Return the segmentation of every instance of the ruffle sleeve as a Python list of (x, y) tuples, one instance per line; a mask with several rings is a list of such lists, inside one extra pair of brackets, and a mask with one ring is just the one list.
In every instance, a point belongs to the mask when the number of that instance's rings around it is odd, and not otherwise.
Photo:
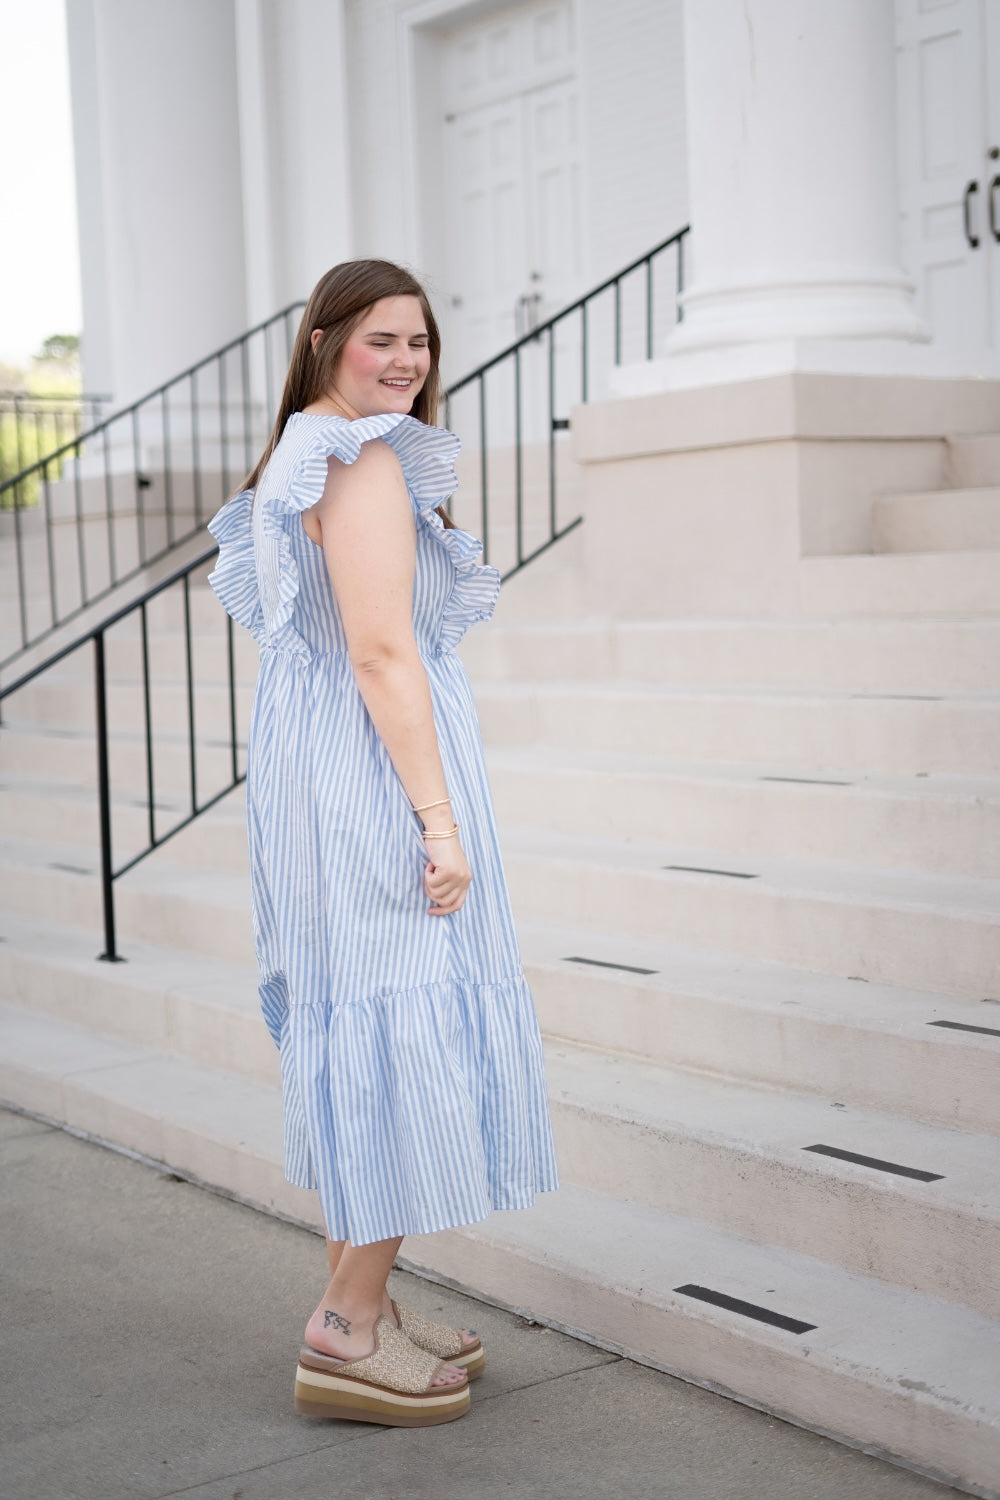
[(277, 583), (261, 608), (254, 567), (248, 491), (244, 509), (228, 514), (246, 498), (242, 494), (225, 506), (209, 527), (220, 542), (220, 561), (210, 580), (223, 605), (261, 641), (302, 653), (309, 649), (291, 623), (300, 585), (299, 570), (289, 530), (300, 514), (320, 500), (328, 473), (327, 459), (332, 455), (346, 463), (355, 463), (365, 442), (383, 438), (397, 454), (419, 523), (444, 550), (454, 569), (454, 584), (440, 620), (438, 649), (454, 649), (472, 624), (491, 618), (499, 594), (500, 576), (495, 568), (480, 563), (481, 541), (459, 528), (446, 528), (437, 510), (457, 489), (455, 464), (461, 445), (456, 435), (403, 414), (383, 414), (352, 420), (326, 415), (297, 413), (289, 423), (314, 424), (316, 430), (301, 445), (290, 474), (281, 475), (280, 490), (269, 493), (267, 471), (258, 487), (255, 504), (259, 508), (258, 545), (277, 552), (263, 572)]
[(253, 549), (252, 526), (253, 491), (245, 489), (227, 502), (209, 523), (208, 529), (219, 545), (218, 559), (208, 581), (220, 602), (234, 620), (248, 630), (261, 645), (265, 639), (264, 619), (256, 575)]

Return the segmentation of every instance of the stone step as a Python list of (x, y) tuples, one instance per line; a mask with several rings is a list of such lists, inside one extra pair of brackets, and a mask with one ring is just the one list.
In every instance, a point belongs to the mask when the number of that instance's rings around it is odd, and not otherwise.
[[(93, 732), (83, 728), (67, 729), (6, 723), (0, 731), (0, 778), (26, 776), (71, 787), (97, 788), (96, 742)], [(154, 752), (154, 795), (157, 802), (173, 805), (182, 797), (190, 804), (190, 752), (186, 733), (156, 733)], [(110, 781), (115, 798), (145, 795), (147, 760), (145, 735), (137, 731), (115, 733), (109, 740)], [(199, 735), (196, 742), (196, 790), (201, 802), (231, 783), (232, 765), (228, 734), (208, 740)], [(238, 747), (240, 772), (245, 768), (245, 734), (241, 723)]]
[[(894, 986), (930, 989), (975, 1000), (1000, 998), (1000, 901), (997, 883), (774, 858), (736, 861), (709, 851), (667, 845), (629, 844), (511, 829), (504, 836), (504, 856), (516, 915), (521, 921), (584, 928), (619, 937), (672, 942)], [(251, 962), (248, 876), (175, 863), (177, 840), (115, 883), (119, 939), (180, 947), (239, 963)], [(70, 844), (8, 841), (0, 851), (0, 900), (24, 915), (42, 917), (57, 908), (63, 921), (98, 934), (103, 930), (96, 860)]]
[(803, 615), (815, 617), (954, 617), (993, 616), (1000, 614), (1000, 551), (974, 551), (861, 554), (805, 557), (799, 563), (800, 605)]
[(814, 775), (864, 772), (890, 775), (947, 774), (992, 776), (1000, 773), (1000, 698), (993, 696), (918, 697), (913, 695), (821, 693), (653, 687), (613, 682), (583, 683), (561, 681), (548, 683), (479, 683), (475, 695), (484, 736), (489, 747), (542, 747), (725, 762), (781, 764)]
[[(1000, 878), (1000, 779), (955, 777), (801, 777), (785, 768), (703, 764), (581, 751), (495, 749), (488, 753), (490, 780), (500, 826), (534, 826), (545, 831), (632, 840), (667, 840), (739, 853), (818, 859), (958, 875)], [(93, 788), (7, 773), (0, 788), (0, 819), (10, 837), (50, 839), (98, 847), (98, 808)], [(242, 793), (238, 791), (179, 835), (176, 859), (236, 872), (246, 868), (246, 841)], [(113, 847), (120, 862), (148, 843), (147, 802), (141, 785), (116, 788), (113, 804)], [(159, 837), (189, 813), (189, 800), (183, 791), (157, 794), (156, 827)]]
[[(403, 1263), (501, 1303), (574, 1332), (797, 1421), (839, 1434), (943, 1477), (983, 1487), (1000, 1464), (1000, 1380), (994, 1354), (1000, 1328), (995, 1320), (934, 1296), (907, 1291), (786, 1249), (765, 1247), (692, 1219), (571, 1183), (540, 1198), (531, 1213), (494, 1215), (483, 1224), (406, 1241)], [(318, 1227), (314, 1197), (287, 1185), (281, 1175), (280, 1099), (276, 1089), (7, 1006), (1, 1009), (0, 1092), (6, 1101), (170, 1165), (173, 1170), (235, 1194), (246, 1201)], [(914, 1420), (914, 1392), (919, 1392), (920, 1420)]]
[(724, 857), (714, 850), (579, 838), (508, 827), (504, 834), (504, 860), (517, 919), (521, 921), (583, 928), (613, 936), (674, 942), (738, 956), (908, 988), (926, 988), (973, 999), (1000, 998), (1000, 884), (993, 882), (863, 868), (851, 865), (744, 856)]
[(110, 963), (99, 960), (94, 935), (78, 928), (7, 912), (4, 921), (4, 941), (0, 946), (0, 971), (4, 998), (23, 1009), (149, 1049), (174, 1055), (276, 1088), (280, 1086), (278, 1055), (260, 1013), (256, 963), (235, 964), (183, 950), (130, 942), (125, 962)]
[(971, 487), (1000, 484), (1000, 433), (987, 433), (949, 437), (948, 442), (948, 481), (957, 487)]
[[(589, 931), (528, 926), (521, 933), (524, 964), (545, 1036), (607, 1052), (630, 1053), (648, 1062), (769, 1086), (947, 1128), (1000, 1136), (1000, 1095), (995, 1087), (1000, 1040), (1000, 1009), (923, 990), (904, 990), (672, 945), (604, 937)], [(276, 1054), (259, 1015), (256, 967), (128, 940), (125, 964), (100, 963), (93, 933), (7, 912), (0, 956), (4, 995), (15, 1004), (61, 1019), (276, 1085)]]
[(872, 516), (874, 551), (882, 553), (917, 553), (1000, 549), (1000, 485), (973, 488), (906, 493), (880, 496), (874, 500)]
[[(829, 1260), (842, 1268), (948, 1298), (992, 1317), (1000, 1310), (1000, 1280), (982, 1275), (983, 1262), (994, 1264), (1000, 1247), (1000, 1191), (994, 1178), (995, 1139), (882, 1116), (850, 1106), (764, 1089), (555, 1041), (545, 1047), (550, 1101), (562, 1175), (570, 1182), (663, 1211), (680, 1213), (696, 1203), (697, 1218), (724, 1230)], [(866, 1158), (865, 1164), (809, 1149), (816, 1145)], [(208, 1052), (190, 1062), (218, 1068), (218, 1060)], [(905, 1172), (923, 1173), (932, 1180), (918, 1181)], [(140, 1053), (149, 1057), (149, 1044), (135, 1043)], [(175, 1051), (166, 1061), (185, 1060)]]
[(799, 1423), (985, 1495), (994, 1497), (1000, 1464), (1000, 1384), (994, 1352), (1000, 1329), (996, 1321), (935, 1298), (904, 1291), (785, 1250), (760, 1246), (683, 1217), (629, 1203), (569, 1184), (554, 1195), (542, 1195), (530, 1213), (497, 1215), (478, 1225), (404, 1243), (400, 1264), (450, 1285), (469, 1286), (470, 1275), (488, 1298), (531, 1319), (586, 1333), (596, 1342)]
[[(95, 721), (95, 687), (91, 674), (59, 677), (48, 673), (16, 692), (5, 706), (5, 721), (9, 726), (27, 728), (92, 729)], [(220, 671), (212, 676), (196, 665), (192, 687), (196, 731), (201, 738), (222, 738), (229, 734), (230, 704), (228, 678)], [(188, 720), (188, 689), (181, 662), (177, 662), (172, 677), (150, 677), (150, 702), (155, 734), (186, 732)], [(145, 703), (142, 677), (127, 680), (116, 679), (107, 683), (106, 694), (109, 727), (112, 733), (138, 733), (144, 724)], [(248, 719), (255, 677), (236, 682), (238, 723), (245, 725)]]
[(493, 748), (488, 755), (491, 786), (501, 826), (530, 826), (553, 832), (630, 840), (679, 842), (753, 857), (757, 854), (1000, 878), (1000, 779), (991, 777), (834, 775), (812, 777), (786, 765), (757, 766), (691, 762), (580, 750)]
[(956, 1302), (991, 1317), (1000, 1316), (1000, 1277), (984, 1273), (1000, 1254), (1000, 1184), (996, 1175), (997, 1139), (921, 1124), (810, 1098), (710, 1077), (564, 1043), (546, 1047), (546, 1068), (561, 1174), (571, 1183), (662, 1211), (688, 1213), (727, 1232), (827, 1260), (842, 1268)]
[(628, 621), (586, 620), (553, 622), (491, 626), (488, 630), (472, 631), (463, 643), (462, 654), (474, 682), (618, 679), (702, 687), (734, 687), (953, 695), (1000, 692), (1000, 620), (892, 620), (862, 619), (773, 621)]
[(645, 1060), (761, 1084), (951, 1128), (1000, 1136), (1000, 1096), (995, 1086), (1000, 1047), (1000, 1000), (972, 1001), (918, 989), (904, 989), (667, 943), (608, 936), (591, 930), (524, 924), (519, 928), (523, 959), (545, 1035), (605, 1051), (631, 1053)]
[[(120, 952), (127, 958), (131, 941), (180, 950), (245, 966), (254, 965), (250, 919), (248, 875), (228, 874), (169, 863), (169, 850), (162, 850), (153, 858), (144, 861), (115, 883), (115, 908)], [(0, 848), (0, 902), (21, 915), (42, 919), (57, 909), (62, 923), (91, 933), (96, 952), (101, 946), (103, 915), (98, 861), (92, 853), (53, 843), (7, 841)]]

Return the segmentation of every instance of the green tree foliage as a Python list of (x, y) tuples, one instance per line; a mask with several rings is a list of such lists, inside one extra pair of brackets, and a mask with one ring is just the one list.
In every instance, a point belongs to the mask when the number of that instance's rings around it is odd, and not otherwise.
[[(68, 334), (55, 334), (44, 340), (28, 371), (3, 367), (0, 387), (0, 484), (33, 465), (69, 440), (80, 430), (81, 418), (77, 402), (80, 393), (79, 336)], [(0, 495), (0, 508), (7, 510), (34, 506), (38, 501), (41, 477), (36, 473)], [(47, 468), (50, 481), (60, 478), (62, 464), (54, 461)]]

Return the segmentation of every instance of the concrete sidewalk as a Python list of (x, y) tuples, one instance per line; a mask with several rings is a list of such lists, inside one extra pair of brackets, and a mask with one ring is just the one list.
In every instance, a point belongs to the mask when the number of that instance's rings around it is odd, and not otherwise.
[(0, 1110), (0, 1214), (4, 1228), (0, 1497), (4, 1500), (357, 1500), (494, 1500), (618, 1500), (933, 1500), (956, 1492), (626, 1360), (405, 1274), (394, 1273), (394, 1291), (432, 1316), (480, 1330), (490, 1360), (468, 1416), (445, 1427), (413, 1432), (303, 1418), (291, 1408), (292, 1377), (303, 1323), (323, 1285), (324, 1250), (318, 1237), (27, 1117)]

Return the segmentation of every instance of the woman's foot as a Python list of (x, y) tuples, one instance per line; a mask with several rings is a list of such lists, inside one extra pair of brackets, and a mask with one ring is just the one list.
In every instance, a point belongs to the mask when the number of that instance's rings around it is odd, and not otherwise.
[(351, 1420), (401, 1427), (423, 1427), (449, 1422), (466, 1414), (470, 1407), (469, 1382), (464, 1371), (457, 1382), (442, 1378), (445, 1368), (434, 1355), (415, 1346), (401, 1331), (380, 1315), (373, 1328), (374, 1353), (348, 1361), (332, 1358), (308, 1346), (301, 1349), (295, 1379), (295, 1407), (302, 1415)]
[[(475, 1330), (463, 1329), (457, 1331), (460, 1335), (462, 1347), (462, 1353), (478, 1350), (480, 1346), (480, 1339)], [(397, 1306), (386, 1290), (381, 1311), (388, 1321), (397, 1327), (401, 1326), (397, 1310)]]
[[(310, 1348), (333, 1359), (353, 1361), (372, 1355), (376, 1347), (374, 1333), (375, 1323), (385, 1310), (381, 1306), (374, 1309), (352, 1306), (340, 1299), (336, 1307), (326, 1297), (316, 1309), (306, 1326), (305, 1343)], [(435, 1388), (461, 1384), (466, 1378), (466, 1370), (444, 1364), (431, 1382)], [(392, 1325), (399, 1327), (391, 1302), (386, 1295), (389, 1306), (385, 1314)]]

